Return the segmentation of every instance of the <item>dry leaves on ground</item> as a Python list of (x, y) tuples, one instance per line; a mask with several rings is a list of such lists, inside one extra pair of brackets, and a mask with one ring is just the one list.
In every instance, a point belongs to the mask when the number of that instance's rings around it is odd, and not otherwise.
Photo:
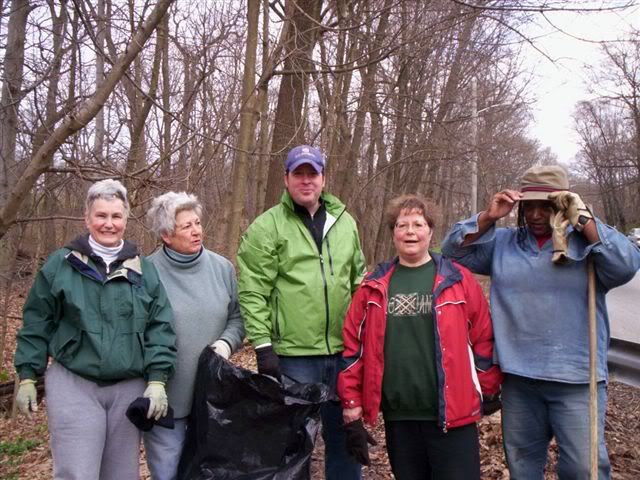
[[(47, 419), (43, 401), (39, 411), (30, 418), (19, 416), (13, 420), (0, 412), (0, 478), (7, 480), (25, 479), (34, 480), (51, 479), (51, 459), (48, 443)], [(608, 413), (605, 433), (613, 470), (612, 480), (635, 480), (640, 478), (640, 389), (612, 382), (609, 389)], [(481, 464), (482, 478), (489, 480), (504, 480), (510, 478), (504, 461), (499, 413), (480, 421)], [(383, 422), (379, 422), (372, 432), (379, 445), (370, 449), (371, 465), (363, 469), (363, 479), (368, 480), (392, 479), (385, 447)], [(24, 299), (16, 295), (5, 311), (13, 318), (8, 319), (5, 341), (5, 353), (0, 372), (12, 372), (13, 352), (15, 348), (15, 337), (19, 324), (19, 307)], [(322, 441), (319, 437), (312, 461), (313, 479), (321, 479), (324, 466)], [(231, 358), (235, 364), (252, 370), (256, 369), (253, 351), (246, 347)], [(550, 460), (545, 479), (555, 478), (552, 472), (557, 455), (557, 448), (553, 444), (550, 448)], [(144, 452), (141, 448), (141, 479), (150, 479), (144, 458)]]

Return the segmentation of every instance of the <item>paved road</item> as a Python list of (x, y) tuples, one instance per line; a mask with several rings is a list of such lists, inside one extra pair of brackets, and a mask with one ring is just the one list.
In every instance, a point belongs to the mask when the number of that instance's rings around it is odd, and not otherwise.
[(621, 339), (636, 343), (640, 343), (640, 272), (638, 272), (634, 278), (628, 283), (609, 292), (607, 296), (607, 303), (610, 321), (612, 337)]

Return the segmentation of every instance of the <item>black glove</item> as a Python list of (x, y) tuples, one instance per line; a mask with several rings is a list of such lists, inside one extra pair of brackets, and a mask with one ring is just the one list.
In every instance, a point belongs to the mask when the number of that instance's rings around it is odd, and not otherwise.
[(377, 441), (368, 433), (363, 424), (362, 419), (359, 419), (346, 424), (342, 427), (346, 434), (347, 451), (357, 462), (363, 465), (368, 466), (370, 463), (368, 448), (368, 443), (373, 446), (377, 445)]
[(281, 377), (279, 362), (279, 358), (273, 350), (272, 345), (258, 348), (255, 349), (258, 373), (271, 376), (280, 381)]
[(491, 415), (497, 411), (501, 409), (502, 404), (501, 403), (500, 394), (496, 394), (494, 395), (485, 395), (482, 402), (482, 415), (487, 416)]

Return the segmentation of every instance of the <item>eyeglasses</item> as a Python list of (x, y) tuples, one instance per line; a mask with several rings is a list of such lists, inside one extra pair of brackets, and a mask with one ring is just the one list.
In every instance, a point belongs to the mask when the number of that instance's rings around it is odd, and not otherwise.
[(412, 231), (422, 230), (428, 227), (428, 224), (425, 222), (416, 222), (414, 223), (396, 223), (394, 228), (398, 231), (402, 232), (406, 232), (410, 229), (414, 230)]

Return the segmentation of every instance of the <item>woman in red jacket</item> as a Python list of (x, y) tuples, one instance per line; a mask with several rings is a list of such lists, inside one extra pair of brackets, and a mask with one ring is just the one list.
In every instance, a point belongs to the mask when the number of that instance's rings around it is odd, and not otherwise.
[(498, 394), (503, 375), (493, 362), (493, 334), (488, 306), (481, 287), (467, 269), (428, 250), (434, 225), (423, 199), (413, 195), (405, 195), (391, 201), (385, 213), (398, 258), (378, 265), (365, 279), (354, 296), (346, 318), (343, 333), (345, 347), (343, 358), (345, 364), (338, 381), (338, 390), (343, 406), (343, 415), (350, 451), (363, 463), (368, 463), (367, 436), (361, 420), (374, 425), (381, 409), (384, 418), (387, 448), (393, 473), (398, 480), (415, 479), (432, 479), (471, 480), (480, 478), (479, 445), (476, 421), (481, 417), (483, 403), (494, 412), (499, 406)]

